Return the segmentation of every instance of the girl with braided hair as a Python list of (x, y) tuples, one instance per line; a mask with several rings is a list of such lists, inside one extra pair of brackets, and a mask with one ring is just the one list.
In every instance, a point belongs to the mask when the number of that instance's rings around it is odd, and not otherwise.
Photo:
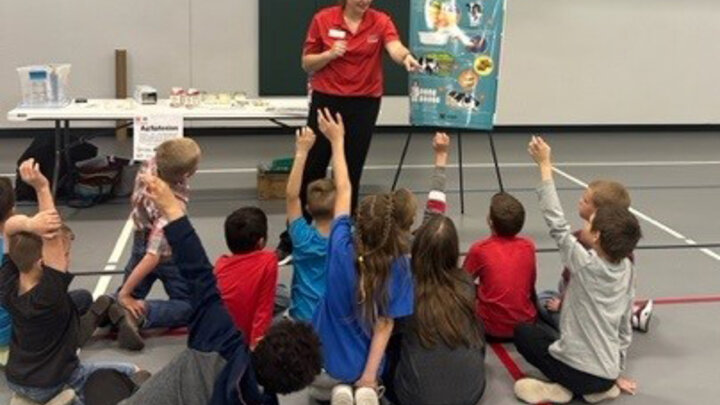
[(327, 290), (313, 317), (313, 325), (322, 340), (325, 372), (311, 390), (311, 395), (320, 400), (330, 399), (335, 405), (378, 405), (378, 377), (383, 372), (385, 351), (394, 327), (394, 319), (408, 316), (413, 313), (414, 289), (409, 259), (410, 231), (417, 206), (413, 194), (406, 190), (370, 196), (362, 200), (358, 207), (354, 234), (350, 215), (352, 194), (344, 152), (344, 129), (341, 114), (332, 115), (328, 110), (320, 110), (318, 120), (320, 131), (329, 139), (332, 148), (333, 170), (336, 187), (335, 217), (330, 234), (327, 261)]

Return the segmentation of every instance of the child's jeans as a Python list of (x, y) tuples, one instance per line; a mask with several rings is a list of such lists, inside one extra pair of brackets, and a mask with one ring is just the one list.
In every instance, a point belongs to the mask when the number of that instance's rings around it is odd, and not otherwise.
[[(149, 293), (155, 281), (159, 279), (163, 284), (164, 290), (170, 299), (164, 300), (146, 300), (147, 314), (141, 328), (174, 328), (186, 326), (189, 321), (192, 311), (188, 286), (186, 281), (181, 275), (176, 265), (169, 259), (158, 264), (156, 268), (141, 281), (131, 294), (137, 299), (145, 299)], [(125, 269), (124, 281), (127, 279), (137, 264), (142, 260), (146, 253), (148, 231), (136, 231), (134, 235), (131, 257)]]
[(556, 330), (559, 330), (560, 316), (560, 311), (551, 311), (547, 309), (546, 304), (548, 301), (554, 298), (558, 298), (561, 296), (559, 292), (548, 290), (542, 292), (538, 294), (537, 299), (537, 308), (539, 317), (547, 324)]
[(136, 372), (136, 367), (131, 363), (111, 362), (83, 363), (81, 362), (72, 374), (66, 383), (53, 387), (45, 388), (27, 387), (15, 384), (8, 381), (8, 387), (13, 391), (36, 402), (43, 403), (47, 402), (63, 390), (66, 386), (72, 389), (76, 392), (77, 397), (72, 405), (84, 405), (83, 390), (88, 377), (94, 372), (101, 369), (112, 369), (117, 371), (130, 377)]

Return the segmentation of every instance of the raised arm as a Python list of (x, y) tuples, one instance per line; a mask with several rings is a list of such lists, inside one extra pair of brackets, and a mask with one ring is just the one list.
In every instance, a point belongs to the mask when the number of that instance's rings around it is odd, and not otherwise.
[(229, 359), (242, 341), (242, 336), (237, 330), (220, 296), (213, 272), (213, 267), (209, 260), (198, 236), (186, 215), (181, 203), (174, 195), (167, 184), (156, 176), (145, 176), (142, 180), (146, 182), (150, 197), (157, 205), (169, 222), (165, 229), (165, 234), (172, 249), (174, 260), (190, 289), (190, 303), (193, 309), (189, 327), (188, 346), (199, 351), (219, 351), (225, 359)]
[[(19, 172), (21, 179), (35, 190), (38, 202), (38, 210), (42, 213), (57, 213), (55, 205), (50, 188), (49, 182), (40, 170), (39, 165), (32, 159), (28, 159), (21, 164), (19, 168)], [(48, 234), (44, 234), (42, 257), (44, 265), (59, 271), (66, 272), (68, 268), (68, 259), (66, 253), (67, 246), (63, 239), (62, 235), (56, 233), (52, 235)], [(58, 215), (57, 220), (61, 222)]]
[(301, 186), (303, 174), (309, 152), (314, 144), (316, 138), (312, 129), (308, 127), (304, 127), (296, 131), (296, 147), (295, 156), (292, 169), (289, 178), (286, 190), (286, 202), (287, 218), (290, 223), (299, 218), (303, 215), (301, 201)]
[(541, 183), (537, 190), (540, 202), (541, 210), (546, 223), (550, 229), (550, 234), (559, 248), (562, 260), (571, 273), (575, 273), (588, 262), (590, 255), (571, 233), (571, 228), (564, 215), (553, 180), (553, 169), (551, 161), (551, 148), (540, 136), (533, 136), (528, 147), (528, 152), (538, 165), (541, 177)]
[(334, 117), (328, 108), (318, 110), (318, 125), (320, 130), (330, 142), (332, 150), (333, 173), (336, 189), (335, 218), (351, 214), (352, 189), (347, 167), (344, 146), (345, 130), (341, 114), (337, 112)]
[(438, 132), (433, 139), (434, 161), (434, 171), (431, 180), (431, 186), (423, 217), (423, 223), (429, 219), (431, 215), (437, 214), (442, 215), (446, 214), (447, 207), (445, 189), (446, 191), (446, 174), (445, 172), (449, 154), (450, 139), (447, 134)]

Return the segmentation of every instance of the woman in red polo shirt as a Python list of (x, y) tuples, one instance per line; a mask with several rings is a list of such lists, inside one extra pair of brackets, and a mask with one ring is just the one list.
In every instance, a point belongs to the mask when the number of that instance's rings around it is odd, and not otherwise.
[[(347, 134), (345, 145), (349, 174), (352, 185), (353, 211), (357, 207), (359, 184), (365, 161), (378, 115), (383, 88), (382, 52), (384, 48), (394, 61), (412, 72), (420, 67), (417, 61), (400, 41), (395, 25), (389, 15), (370, 7), (373, 0), (342, 0), (340, 5), (323, 9), (316, 14), (311, 22), (303, 50), (302, 67), (311, 77), (312, 99), (308, 124), (317, 134), (317, 112), (319, 108), (328, 108), (334, 113), (338, 112), (342, 115)], [(304, 174), (301, 196), (305, 198), (307, 185), (314, 180), (325, 177), (331, 154), (330, 143), (320, 135), (309, 154)]]

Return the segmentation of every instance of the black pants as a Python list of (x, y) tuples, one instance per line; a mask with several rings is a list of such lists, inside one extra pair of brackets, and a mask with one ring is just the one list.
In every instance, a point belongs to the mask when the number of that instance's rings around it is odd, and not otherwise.
[(93, 303), (93, 298), (91, 293), (86, 290), (81, 289), (79, 290), (72, 290), (68, 292), (68, 293), (80, 316), (84, 315), (90, 308)]
[[(306, 204), (306, 191), (309, 184), (313, 181), (326, 177), (327, 169), (332, 154), (330, 142), (319, 131), (317, 122), (318, 108), (328, 108), (334, 114), (338, 111), (342, 116), (346, 132), (345, 145), (345, 152), (350, 180), (352, 185), (352, 211), (356, 210), (359, 198), (359, 187), (364, 165), (371, 142), (380, 107), (380, 98), (368, 97), (342, 97), (329, 95), (314, 91), (312, 99), (307, 125), (313, 129), (317, 135), (315, 144), (309, 153), (303, 176), (301, 191), (301, 197), (303, 210)], [(305, 212), (305, 217), (310, 220), (309, 214)]]
[(557, 335), (543, 325), (535, 324), (521, 324), (515, 328), (514, 337), (516, 348), (528, 362), (540, 370), (551, 381), (558, 383), (577, 395), (584, 395), (607, 391), (614, 385), (615, 381), (594, 376), (575, 369), (556, 359), (549, 354), (549, 346), (557, 340)]

